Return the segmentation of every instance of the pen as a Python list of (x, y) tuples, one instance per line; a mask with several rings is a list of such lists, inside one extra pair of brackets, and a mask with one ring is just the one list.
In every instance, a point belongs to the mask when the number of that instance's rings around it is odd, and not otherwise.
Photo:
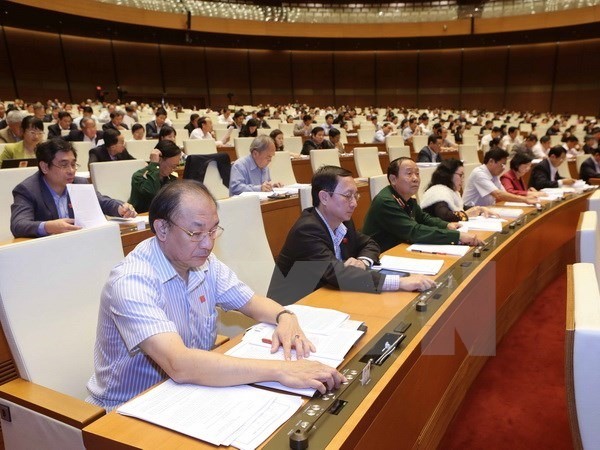
[[(266, 344), (272, 345), (272, 340), (267, 338), (262, 338), (262, 342)], [(293, 344), (292, 343), (291, 349), (295, 349), (295, 345)]]
[(433, 254), (436, 255), (448, 255), (447, 253), (439, 252), (428, 252), (421, 250), (410, 250), (417, 253)]

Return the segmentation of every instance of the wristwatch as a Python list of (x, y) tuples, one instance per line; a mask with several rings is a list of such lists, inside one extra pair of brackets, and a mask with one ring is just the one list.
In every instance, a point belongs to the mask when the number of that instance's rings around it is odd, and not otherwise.
[(295, 315), (292, 311), (285, 309), (283, 310), (277, 314), (275, 320), (276, 324), (279, 324), (279, 320), (282, 315), (285, 314)]

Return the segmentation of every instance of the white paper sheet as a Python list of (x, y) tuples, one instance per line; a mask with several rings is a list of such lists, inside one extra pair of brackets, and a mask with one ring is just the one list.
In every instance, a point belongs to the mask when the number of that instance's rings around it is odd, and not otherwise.
[(381, 268), (391, 270), (427, 275), (436, 275), (441, 270), (444, 261), (440, 259), (438, 260), (398, 257), (385, 255), (381, 257)]
[(511, 202), (509, 201), (504, 203), (505, 206), (525, 207), (530, 207), (533, 206), (524, 202)]
[(286, 306), (286, 308), (294, 312), (297, 316), (300, 325), (305, 333), (309, 332), (321, 334), (326, 334), (330, 333), (338, 327), (345, 321), (349, 319), (349, 314), (331, 309), (323, 308), (318, 308), (302, 305), (295, 304)]
[[(492, 212), (502, 217), (516, 218), (523, 214), (525, 212), (521, 209), (513, 208), (507, 208), (491, 207), (493, 208), (489, 208)], [(532, 205), (527, 205), (530, 206)]]
[(94, 186), (91, 184), (68, 184), (67, 188), (75, 219), (75, 225), (84, 228), (90, 228), (106, 224), (106, 219), (100, 207)]
[(442, 245), (420, 244), (413, 244), (406, 249), (409, 251), (418, 253), (435, 254), (442, 255), (463, 256), (469, 251), (470, 247), (463, 245)]
[(468, 230), (491, 231), (498, 232), (502, 230), (503, 223), (507, 221), (505, 219), (491, 218), (485, 218), (480, 216), (478, 217), (470, 218), (470, 220), (466, 222), (459, 222), (461, 225), (461, 232), (464, 226), (464, 231)]

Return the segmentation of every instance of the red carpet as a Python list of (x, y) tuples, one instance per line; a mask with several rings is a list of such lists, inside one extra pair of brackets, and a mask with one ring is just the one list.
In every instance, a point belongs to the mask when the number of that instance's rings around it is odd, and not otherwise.
[(495, 357), (490, 358), (475, 381), (440, 444), (439, 449), (556, 449), (565, 450), (572, 449), (571, 435), (567, 417), (564, 374), (564, 355), (566, 275), (562, 275), (542, 291), (500, 343)]

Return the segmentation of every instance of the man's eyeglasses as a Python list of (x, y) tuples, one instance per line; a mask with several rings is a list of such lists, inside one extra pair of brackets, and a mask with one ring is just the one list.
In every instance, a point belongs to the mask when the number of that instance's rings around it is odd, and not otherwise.
[(222, 235), (224, 230), (222, 227), (218, 226), (208, 231), (203, 231), (193, 232), (186, 229), (173, 222), (169, 222), (171, 223), (180, 229), (186, 234), (187, 234), (192, 242), (200, 242), (204, 240), (208, 236), (211, 240), (215, 240)]
[(335, 194), (339, 195), (343, 197), (350, 203), (353, 197), (358, 203), (358, 199), (359, 200), (361, 195), (358, 192), (354, 193), (345, 193), (331, 192), (327, 192), (331, 195)]
[(53, 163), (50, 164), (62, 170), (66, 170), (70, 169), (75, 170), (75, 171), (81, 167), (78, 163), (72, 163), (65, 162), (57, 164)]

